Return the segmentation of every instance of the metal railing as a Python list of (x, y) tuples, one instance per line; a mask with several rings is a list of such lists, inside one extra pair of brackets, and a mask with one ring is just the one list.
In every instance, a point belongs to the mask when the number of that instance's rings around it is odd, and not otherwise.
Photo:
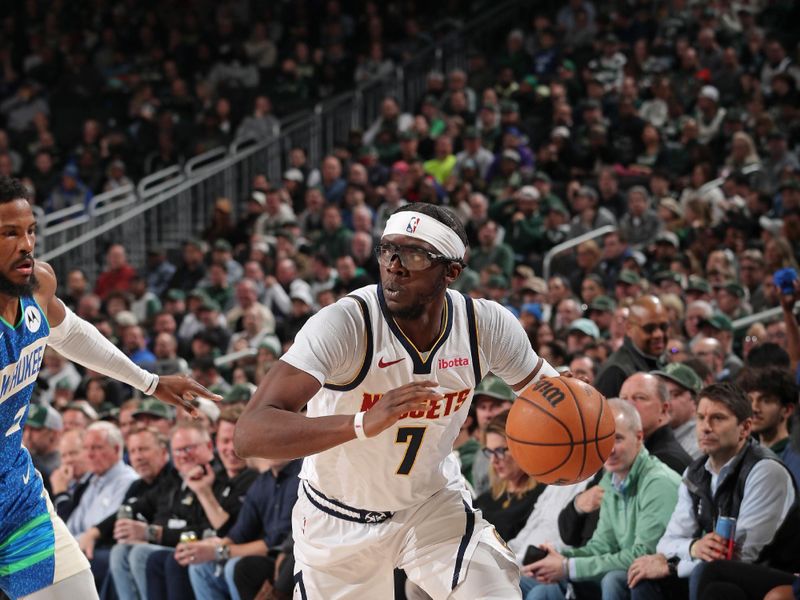
[(467, 66), (467, 47), (487, 48), (497, 35), (519, 22), (523, 11), (531, 10), (530, 4), (517, 0), (507, 0), (488, 9), (477, 19), (445, 36), (384, 77), (371, 80), (352, 91), (318, 103), (313, 110), (300, 116), (292, 115), (282, 122), (279, 135), (265, 140), (242, 139), (192, 158), (182, 167), (175, 165), (145, 177), (133, 188), (101, 194), (87, 207), (76, 207), (46, 216), (41, 220), (43, 259), (51, 261), (59, 274), (79, 265), (91, 279), (102, 269), (105, 249), (111, 241), (124, 241), (132, 265), (141, 267), (144, 263), (147, 247), (154, 244), (173, 251), (187, 240), (194, 238), (209, 225), (215, 198), (226, 197), (232, 202), (235, 217), (243, 211), (255, 174), (264, 174), (271, 181), (280, 180), (289, 150), (295, 146), (304, 147), (310, 165), (318, 165), (337, 142), (345, 141), (352, 128), (366, 129), (378, 118), (382, 101), (388, 95), (395, 96), (403, 107), (414, 107), (424, 94), (428, 72), (435, 69), (443, 72)]
[(543, 260), (543, 278), (547, 281), (550, 276), (551, 263), (554, 257), (579, 245), (584, 242), (600, 237), (617, 230), (616, 226), (610, 225), (606, 225), (556, 245), (547, 252)]
[[(734, 331), (739, 331), (747, 328), (756, 323), (770, 323), (776, 320), (777, 317), (783, 318), (783, 309), (779, 306), (760, 311), (760, 312), (737, 319), (732, 322), (732, 327)], [(795, 314), (800, 308), (800, 302), (797, 302), (793, 308)]]

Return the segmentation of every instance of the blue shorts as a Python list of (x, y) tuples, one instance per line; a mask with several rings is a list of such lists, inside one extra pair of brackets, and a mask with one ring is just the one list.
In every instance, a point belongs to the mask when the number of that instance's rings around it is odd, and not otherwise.
[(45, 491), (30, 516), (0, 542), (0, 588), (12, 599), (30, 594), (72, 576), (85, 569), (89, 569), (89, 563), (62, 521), (55, 512)]

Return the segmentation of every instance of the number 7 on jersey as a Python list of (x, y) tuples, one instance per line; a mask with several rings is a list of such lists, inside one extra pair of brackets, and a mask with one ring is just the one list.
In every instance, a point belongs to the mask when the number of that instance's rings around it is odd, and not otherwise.
[(404, 443), (408, 444), (404, 457), (395, 474), (402, 475), (408, 475), (413, 467), (418, 453), (421, 446), (426, 429), (426, 427), (400, 427), (397, 432), (396, 443)]

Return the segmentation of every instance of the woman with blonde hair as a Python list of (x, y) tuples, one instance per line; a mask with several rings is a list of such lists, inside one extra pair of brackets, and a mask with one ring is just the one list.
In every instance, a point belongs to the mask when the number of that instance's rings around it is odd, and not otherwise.
[(766, 265), (766, 272), (771, 273), (785, 267), (791, 267), (798, 271), (798, 264), (794, 256), (791, 244), (785, 237), (779, 236), (769, 238), (765, 243), (764, 248), (764, 258)]
[(759, 156), (754, 142), (751, 136), (747, 132), (740, 131), (733, 134), (731, 145), (731, 151), (726, 161), (726, 167), (732, 171), (737, 171), (750, 166), (757, 166), (761, 164), (761, 160)]
[(482, 451), (490, 461), (489, 472), (490, 488), (476, 499), (475, 507), (481, 509), (484, 517), (492, 524), (503, 539), (508, 540), (515, 538), (525, 524), (539, 496), (546, 486), (540, 483), (523, 471), (509, 451), (505, 430), (509, 411), (505, 411), (495, 416), (488, 424), (484, 434)]

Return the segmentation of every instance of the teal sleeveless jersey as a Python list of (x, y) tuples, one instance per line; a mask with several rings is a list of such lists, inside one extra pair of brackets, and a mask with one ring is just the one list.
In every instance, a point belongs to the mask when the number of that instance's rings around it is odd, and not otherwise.
[(53, 537), (52, 526), (48, 517), (44, 490), (40, 475), (35, 470), (28, 450), (22, 446), (23, 429), (28, 415), (31, 396), (39, 374), (50, 328), (42, 310), (33, 297), (21, 297), (20, 301), (21, 315), (17, 323), (13, 325), (0, 318), (0, 587), (13, 597), (27, 593), (25, 589), (38, 589), (52, 581), (53, 567)]

